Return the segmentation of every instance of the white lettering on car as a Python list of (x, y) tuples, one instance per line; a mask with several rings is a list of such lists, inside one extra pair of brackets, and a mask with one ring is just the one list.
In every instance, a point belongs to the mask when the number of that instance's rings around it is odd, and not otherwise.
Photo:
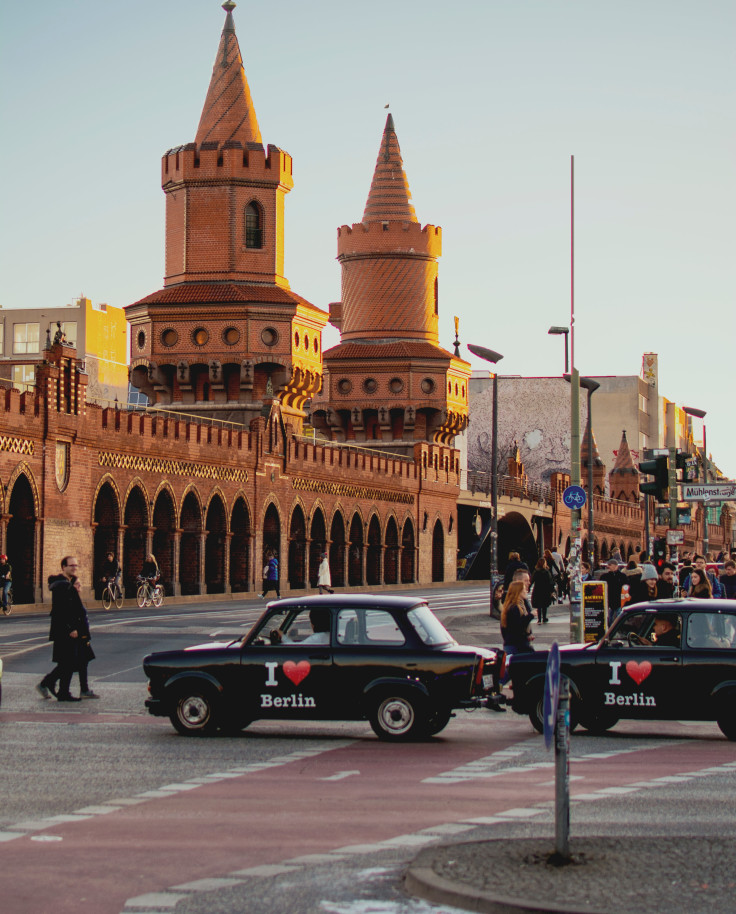
[(622, 664), (622, 661), (609, 661), (609, 665), (611, 669), (611, 677), (609, 680), (609, 684), (621, 684), (621, 681), (618, 676), (618, 671)]
[(604, 692), (604, 705), (608, 705), (646, 707), (656, 707), (656, 700), (654, 696), (646, 695), (642, 692), (631, 695), (617, 695), (612, 692)]
[(308, 696), (300, 693), (284, 696), (273, 696), (267, 693), (262, 693), (260, 697), (261, 699), (261, 708), (316, 708), (315, 700), (313, 696)]
[(269, 687), (277, 686), (278, 683), (275, 677), (275, 672), (278, 667), (278, 662), (274, 661), (266, 661), (265, 666), (268, 674), (265, 685)]

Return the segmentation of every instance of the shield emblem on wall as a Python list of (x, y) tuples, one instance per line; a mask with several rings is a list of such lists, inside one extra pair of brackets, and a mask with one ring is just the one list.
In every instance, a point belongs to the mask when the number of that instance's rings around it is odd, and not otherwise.
[(70, 446), (68, 442), (64, 442), (56, 441), (55, 466), (55, 474), (57, 486), (61, 493), (66, 489), (69, 480)]

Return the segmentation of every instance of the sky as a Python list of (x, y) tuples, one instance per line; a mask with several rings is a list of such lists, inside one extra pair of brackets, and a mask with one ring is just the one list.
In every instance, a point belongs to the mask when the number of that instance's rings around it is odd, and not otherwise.
[[(564, 338), (547, 335), (549, 326), (569, 324), (571, 296), (571, 155), (575, 163), (575, 362), (582, 375), (638, 375), (644, 351), (659, 353), (659, 393), (672, 401), (706, 410), (708, 449), (724, 473), (736, 478), (736, 429), (733, 380), (736, 357), (736, 129), (736, 4), (731, 0), (515, 0), (398, 0), (244, 3), (233, 14), (263, 139), (293, 155), (295, 187), (286, 199), (286, 272), (293, 290), (324, 309), (341, 296), (335, 230), (361, 219), (390, 103), (418, 220), (443, 227), (443, 255), (440, 261), (440, 343), (451, 350), (457, 314), (463, 351), (477, 370), (489, 366), (468, 355), (463, 344), (474, 342), (503, 353), (501, 374), (547, 376), (563, 373)], [(0, 7), (0, 165), (3, 175), (0, 214), (0, 303), (3, 308), (59, 306), (81, 295), (121, 307), (163, 287), (164, 195), (160, 188), (160, 158), (167, 149), (194, 140), (225, 16), (217, 0), (36, 1)], [(327, 328), (324, 349), (339, 341), (337, 331)]]

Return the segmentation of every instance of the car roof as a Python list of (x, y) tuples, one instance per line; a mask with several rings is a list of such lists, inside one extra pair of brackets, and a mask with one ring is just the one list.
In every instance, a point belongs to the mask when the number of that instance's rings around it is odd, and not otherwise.
[(268, 603), (268, 609), (286, 610), (299, 607), (317, 607), (360, 610), (378, 609), (409, 610), (427, 603), (426, 598), (422, 596), (411, 597), (362, 594), (343, 594), (339, 595), (314, 595), (281, 599)]
[(663, 612), (679, 610), (684, 610), (688, 612), (714, 612), (725, 611), (736, 612), (736, 600), (718, 599), (672, 598), (658, 600), (651, 602), (642, 602), (627, 607), (622, 612), (631, 613), (644, 611), (651, 612)]

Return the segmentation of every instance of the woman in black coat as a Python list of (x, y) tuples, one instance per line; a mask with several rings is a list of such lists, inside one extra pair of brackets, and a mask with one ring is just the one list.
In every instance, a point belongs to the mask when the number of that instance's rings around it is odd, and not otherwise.
[(547, 615), (549, 606), (553, 601), (554, 584), (552, 576), (547, 566), (546, 560), (542, 557), (537, 561), (532, 578), (532, 605), (537, 611), (537, 616), (538, 624), (546, 623), (548, 620)]

